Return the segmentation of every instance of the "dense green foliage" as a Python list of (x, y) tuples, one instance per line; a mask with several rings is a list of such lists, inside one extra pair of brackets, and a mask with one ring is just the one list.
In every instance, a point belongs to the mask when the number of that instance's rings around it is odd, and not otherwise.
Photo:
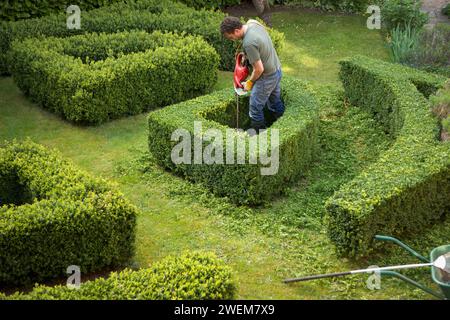
[[(369, 5), (378, 5), (384, 2), (383, 0), (375, 0), (371, 1), (367, 0), (295, 0), (269, 0), (269, 5), (287, 5), (300, 6), (306, 8), (312, 8), (324, 11), (334, 11), (350, 13), (365, 13)], [(246, 2), (239, 0), (215, 0), (211, 1), (201, 0), (179, 0), (182, 2), (192, 7), (199, 8), (208, 8), (213, 9), (235, 5)]]
[(384, 128), (385, 132), (395, 139), (391, 148), (382, 154), (377, 162), (369, 166), (361, 174), (338, 190), (327, 202), (329, 236), (336, 245), (339, 253), (350, 255), (366, 254), (371, 246), (374, 235), (378, 233), (399, 236), (417, 235), (427, 229), (431, 223), (435, 223), (449, 210), (450, 198), (450, 145), (438, 141), (439, 125), (429, 110), (426, 98), (443, 85), (445, 79), (434, 75), (364, 57), (356, 57), (342, 62), (341, 76), (347, 96), (351, 103), (369, 111)]
[[(0, 191), (0, 238), (0, 284), (24, 284), (64, 275), (68, 266), (77, 265), (86, 272), (96, 271), (108, 266), (125, 265), (134, 254), (135, 229), (137, 209), (126, 200), (120, 192), (103, 180), (96, 179), (78, 170), (70, 163), (62, 159), (58, 154), (32, 142), (27, 141), (22, 143), (14, 142), (7, 143), (0, 150), (0, 185), (5, 186)], [(9, 186), (20, 192), (8, 193)]]
[[(3, 99), (0, 136), (6, 138), (30, 136), (39, 141), (56, 147), (83, 168), (118, 182), (121, 189), (143, 212), (138, 221), (135, 262), (143, 268), (169, 254), (174, 254), (186, 249), (210, 249), (215, 251), (234, 268), (239, 285), (238, 298), (249, 299), (430, 299), (429, 295), (395, 279), (383, 278), (382, 290), (368, 291), (365, 284), (367, 278), (363, 275), (330, 280), (326, 279), (299, 285), (286, 285), (279, 280), (288, 277), (364, 268), (371, 264), (392, 265), (413, 262), (410, 256), (394, 246), (386, 244), (379, 253), (363, 260), (343, 259), (336, 256), (322, 224), (323, 203), (339, 186), (355, 177), (362, 170), (378, 158), (379, 153), (387, 149), (390, 141), (375, 120), (367, 112), (344, 101), (340, 91), (334, 107), (321, 107), (320, 156), (304, 178), (286, 190), (286, 194), (264, 207), (252, 208), (231, 205), (227, 199), (213, 196), (208, 190), (164, 171), (152, 161), (145, 161), (148, 150), (147, 134), (142, 134), (142, 128), (147, 126), (145, 114), (127, 118), (94, 128), (86, 128), (70, 125), (39, 108), (24, 97), (11, 78), (0, 78), (0, 95)], [(387, 58), (379, 32), (367, 32), (364, 21), (360, 17), (349, 15), (319, 14), (317, 12), (291, 9), (273, 15), (273, 26), (285, 32), (289, 47), (289, 56), (282, 56), (284, 72), (319, 83), (332, 83), (338, 90), (336, 61), (355, 52), (381, 58)], [(448, 239), (449, 218), (421, 234), (408, 239), (402, 238), (409, 245), (424, 255), (434, 247), (442, 244), (442, 239)], [(412, 273), (412, 278), (426, 285), (433, 285), (426, 267)], [(220, 73), (218, 87), (230, 88), (231, 77), (230, 73)], [(329, 100), (329, 93), (319, 90), (325, 94)]]
[(389, 44), (391, 56), (392, 61), (398, 63), (404, 63), (411, 55), (413, 51), (417, 46), (419, 41), (419, 34), (417, 28), (412, 28), (409, 22), (406, 27), (401, 27), (398, 25), (391, 30), (391, 38)]
[(409, 23), (411, 27), (419, 29), (423, 26), (428, 22), (428, 14), (421, 11), (421, 0), (386, 0), (383, 5), (381, 9), (381, 15), (382, 23), (383, 27), (389, 31), (393, 29), (398, 26), (401, 28), (403, 28)]
[[(377, 4), (381, 2), (381, 0), (370, 1), (366, 0), (317, 0), (313, 1), (309, 0), (269, 0), (269, 5), (296, 5), (308, 8), (314, 8), (326, 11), (336, 11), (354, 13), (365, 12), (368, 6), (372, 4)], [(211, 1), (203, 0), (179, 0), (191, 7), (200, 8), (208, 8), (212, 9), (221, 8), (234, 5), (236, 5), (246, 2), (241, 0), (215, 0)]]
[[(34, 19), (30, 19), (14, 22), (5, 22), (0, 25), (0, 74), (8, 74), (8, 68), (4, 55), (9, 51), (12, 41), (40, 35), (46, 36), (65, 37), (82, 33), (99, 32), (112, 33), (129, 30), (138, 29), (150, 32), (161, 30), (169, 32), (185, 32), (189, 34), (201, 36), (214, 47), (221, 57), (220, 68), (224, 70), (232, 70), (234, 66), (234, 55), (237, 44), (223, 38), (218, 28), (225, 15), (220, 12), (214, 12), (207, 10), (196, 10), (181, 3), (177, 3), (167, 0), (131, 0), (126, 3), (117, 3), (110, 6), (83, 12), (81, 22), (81, 30), (67, 28), (65, 14), (56, 14)], [(282, 40), (282, 35), (277, 31), (270, 29), (270, 33), (277, 49)]]
[(178, 257), (169, 256), (147, 268), (134, 271), (129, 269), (119, 272), (112, 272), (108, 278), (100, 278), (82, 283), (78, 290), (61, 285), (50, 287), (41, 285), (35, 287), (29, 294), (17, 293), (12, 295), (0, 297), (0, 299), (20, 300), (24, 299), (29, 300), (167, 300), (230, 299), (235, 297), (236, 288), (232, 276), (232, 270), (211, 253), (186, 253)]
[(366, 12), (369, 5), (376, 4), (380, 2), (380, 0), (371, 1), (365, 0), (308, 0), (275, 0), (274, 3), (276, 4), (297, 5), (308, 8), (316, 8), (325, 11), (336, 11), (352, 13), (357, 13)]
[(202, 8), (215, 9), (223, 8), (228, 6), (237, 5), (241, 3), (241, 0), (178, 0), (183, 3), (184, 3), (189, 6), (198, 9)]
[(442, 12), (443, 14), (448, 16), (449, 18), (450, 16), (450, 3), (446, 5), (442, 10)]
[[(273, 196), (281, 193), (285, 185), (296, 181), (309, 168), (317, 153), (318, 115), (317, 105), (307, 84), (289, 77), (284, 77), (282, 81), (282, 98), (286, 106), (286, 113), (267, 130), (267, 140), (271, 141), (272, 129), (277, 128), (279, 132), (279, 165), (278, 172), (273, 175), (262, 175), (260, 169), (269, 165), (255, 164), (250, 164), (249, 158), (258, 159), (258, 155), (250, 152), (245, 153), (245, 164), (226, 164), (224, 159), (224, 164), (197, 164), (193, 163), (195, 149), (194, 144), (199, 135), (191, 139), (192, 149), (191, 164), (173, 164), (171, 157), (172, 148), (179, 143), (171, 140), (172, 133), (177, 129), (184, 128), (194, 137), (194, 121), (202, 121), (202, 132), (211, 129), (218, 129), (222, 134), (222, 141), (218, 140), (219, 145), (223, 140), (223, 150), (216, 149), (226, 160), (226, 151), (227, 141), (234, 141), (235, 148), (234, 159), (238, 159), (236, 152), (236, 145), (243, 142), (247, 147), (251, 143), (256, 143), (258, 136), (251, 137), (245, 132), (233, 131), (232, 137), (228, 138), (225, 130), (230, 127), (235, 127), (236, 120), (235, 113), (235, 97), (232, 91), (228, 89), (162, 109), (151, 113), (148, 118), (149, 128), (149, 147), (152, 154), (161, 165), (189, 179), (203, 184), (217, 195), (229, 197), (232, 202), (250, 204), (260, 204)], [(245, 126), (245, 119), (248, 109), (248, 100), (246, 105), (242, 100), (240, 110), (240, 127)], [(204, 139), (203, 151), (208, 145), (215, 146), (216, 141), (208, 142)], [(273, 152), (268, 141), (268, 146), (266, 150), (260, 145), (263, 151)]]
[(70, 5), (78, 5), (82, 11), (96, 8), (116, 2), (120, 1), (122, 0), (71, 0), (70, 2), (58, 0), (41, 0), (37, 1), (21, 0), (7, 0), (0, 2), (0, 20), (4, 20), (11, 21), (39, 17), (56, 12), (66, 12), (66, 8)]
[(87, 34), (64, 38), (35, 38), (13, 43), (9, 61), (14, 79), (23, 92), (46, 108), (74, 122), (93, 124), (100, 123), (126, 115), (131, 115), (191, 98), (209, 91), (216, 81), (219, 58), (214, 49), (199, 36), (182, 36), (174, 34), (164, 34), (158, 31), (151, 34), (141, 31), (133, 31), (113, 34)]

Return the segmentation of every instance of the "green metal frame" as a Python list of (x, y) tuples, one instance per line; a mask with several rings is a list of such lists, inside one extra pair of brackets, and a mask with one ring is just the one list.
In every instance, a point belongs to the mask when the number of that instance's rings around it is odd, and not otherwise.
[[(440, 299), (450, 299), (450, 283), (444, 283), (442, 280), (438, 269), (432, 266), (431, 270), (432, 278), (435, 283), (438, 284), (444, 295), (432, 290), (413, 280), (397, 272), (391, 271), (381, 271), (380, 274), (382, 275), (395, 277), (408, 283), (436, 297)], [(377, 240), (391, 242), (396, 244), (403, 248), (411, 254), (423, 262), (428, 263), (431, 261), (433, 261), (442, 254), (450, 252), (450, 245), (441, 246), (434, 249), (430, 254), (430, 260), (421, 255), (405, 244), (399, 240), (393, 237), (381, 235), (376, 235), (375, 238)]]

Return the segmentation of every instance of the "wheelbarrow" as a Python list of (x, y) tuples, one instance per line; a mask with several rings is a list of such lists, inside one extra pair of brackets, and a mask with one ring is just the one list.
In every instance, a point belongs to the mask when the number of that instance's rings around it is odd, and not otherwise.
[[(390, 276), (398, 278), (440, 299), (444, 299), (445, 300), (450, 299), (450, 278), (448, 273), (446, 274), (438, 268), (431, 266), (431, 276), (433, 281), (440, 287), (442, 294), (430, 289), (419, 283), (397, 272), (393, 271), (380, 271), (380, 275)], [(403, 248), (421, 261), (425, 263), (429, 263), (436, 260), (437, 258), (450, 252), (450, 245), (445, 245), (437, 247), (432, 250), (430, 254), (430, 260), (418, 253), (408, 246), (397, 239), (393, 237), (386, 236), (380, 235), (376, 235), (374, 239), (378, 240), (392, 242), (398, 245)]]
[[(305, 281), (329, 277), (336, 277), (360, 273), (365, 273), (377, 271), (382, 275), (395, 277), (408, 283), (440, 299), (450, 299), (450, 275), (449, 271), (450, 259), (450, 245), (445, 245), (434, 248), (430, 254), (430, 260), (418, 253), (396, 238), (380, 235), (375, 235), (376, 240), (392, 242), (403, 248), (424, 263), (420, 264), (401, 265), (397, 266), (364, 269), (328, 274), (308, 276), (300, 278), (286, 279), (285, 283)], [(432, 279), (440, 288), (442, 293), (433, 290), (407, 277), (402, 274), (391, 270), (400, 269), (415, 268), (431, 266), (431, 275)]]

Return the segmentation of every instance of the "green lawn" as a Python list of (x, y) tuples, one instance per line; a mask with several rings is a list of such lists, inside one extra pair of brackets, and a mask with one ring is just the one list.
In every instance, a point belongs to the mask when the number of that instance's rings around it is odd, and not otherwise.
[[(389, 60), (389, 53), (384, 40), (380, 32), (376, 30), (370, 30), (366, 28), (366, 18), (359, 16), (311, 13), (296, 9), (291, 11), (273, 13), (272, 22), (274, 27), (285, 34), (285, 46), (279, 54), (282, 65), (283, 73), (309, 80), (314, 83), (340, 85), (338, 75), (339, 67), (338, 62), (345, 57), (357, 54), (363, 54), (371, 57), (385, 60)], [(222, 72), (217, 85), (217, 89), (229, 87), (232, 80), (232, 72)]]
[(285, 73), (297, 76), (315, 82), (336, 84), (339, 80), (337, 75), (339, 70), (338, 61), (350, 55), (362, 54), (381, 59), (388, 59), (389, 55), (381, 34), (376, 30), (369, 30), (366, 26), (366, 18), (359, 16), (348, 16), (294, 11), (273, 13), (273, 26), (286, 35), (286, 45), (280, 56)]
[[(10, 78), (1, 78), (0, 83), (0, 140), (30, 137), (37, 142), (60, 150), (62, 154), (90, 173), (115, 181), (128, 198), (141, 209), (142, 213), (138, 219), (137, 248), (134, 264), (143, 267), (169, 254), (177, 254), (187, 249), (210, 250), (215, 252), (233, 268), (238, 286), (238, 298), (249, 299), (331, 299), (361, 298), (388, 299), (430, 298), (426, 294), (394, 279), (383, 279), (381, 290), (371, 291), (365, 287), (366, 275), (288, 285), (282, 284), (282, 279), (299, 275), (338, 271), (378, 264), (411, 262), (416, 260), (396, 249), (363, 261), (350, 261), (336, 257), (323, 227), (323, 202), (340, 185), (350, 179), (388, 147), (390, 142), (370, 116), (357, 108), (340, 103), (326, 107), (321, 112), (321, 136), (322, 156), (302, 181), (286, 191), (287, 195), (263, 208), (236, 207), (225, 200), (214, 197), (197, 185), (192, 185), (158, 168), (147, 155), (146, 114), (114, 121), (98, 127), (81, 127), (72, 125), (43, 110), (25, 98)], [(353, 53), (361, 53), (382, 58), (388, 58), (379, 33), (365, 29), (365, 20), (359, 17), (324, 15), (294, 11), (274, 14), (274, 26), (286, 34), (287, 46), (281, 57), (285, 72), (320, 84), (325, 83), (337, 85), (338, 60)], [(450, 225), (448, 221), (430, 230), (429, 234), (409, 241), (425, 254), (447, 235)], [(217, 88), (231, 87), (231, 73), (221, 71)], [(422, 282), (431, 285), (427, 269), (408, 272)]]

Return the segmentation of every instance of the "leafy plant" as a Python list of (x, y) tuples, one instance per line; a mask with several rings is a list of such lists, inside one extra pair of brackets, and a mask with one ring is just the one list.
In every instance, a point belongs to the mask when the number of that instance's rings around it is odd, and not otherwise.
[(391, 38), (389, 43), (391, 58), (394, 62), (401, 63), (405, 63), (409, 59), (413, 51), (417, 48), (419, 38), (417, 29), (413, 28), (409, 22), (408, 22), (405, 27), (398, 25), (393, 29), (391, 31)]
[(406, 27), (409, 22), (410, 27), (414, 29), (419, 29), (423, 27), (428, 21), (428, 14), (421, 11), (421, 0), (386, 0), (382, 6), (381, 11), (382, 25), (389, 31), (398, 27), (402, 28)]

